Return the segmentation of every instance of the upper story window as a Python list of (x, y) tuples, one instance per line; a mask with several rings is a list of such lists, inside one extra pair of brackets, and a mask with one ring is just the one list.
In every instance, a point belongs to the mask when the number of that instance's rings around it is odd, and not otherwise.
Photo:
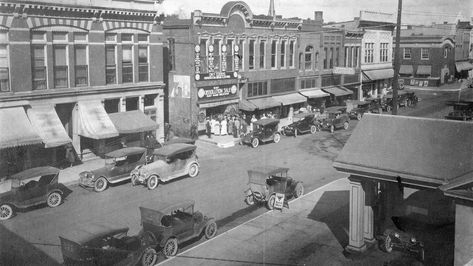
[(421, 60), (429, 60), (429, 48), (421, 48)]
[(336, 47), (335, 50), (335, 57), (334, 66), (338, 67), (339, 65), (339, 47)]
[(280, 59), (281, 63), (280, 63), (282, 68), (286, 67), (285, 62), (286, 64), (286, 40), (282, 40), (281, 42), (280, 53)]
[(255, 40), (249, 40), (249, 69), (251, 70), (255, 69)]
[(147, 82), (148, 80), (148, 72), (149, 68), (148, 55), (148, 47), (139, 47), (138, 52), (138, 74), (139, 82)]
[(116, 64), (116, 47), (113, 45), (109, 45), (105, 47), (105, 51), (106, 59), (105, 57), (106, 69), (106, 84), (113, 84), (117, 83), (116, 74), (117, 69)]
[(247, 97), (259, 96), (263, 95), (267, 95), (268, 93), (267, 85), (267, 81), (263, 81), (265, 82), (256, 82), (248, 83), (247, 90)]
[(9, 78), (9, 70), (8, 49), (8, 43), (7, 32), (0, 32), (0, 92), (6, 92), (10, 91)]
[(83, 32), (76, 32), (73, 34), (74, 42), (86, 42), (87, 40), (87, 35), (88, 37), (87, 33)]
[(305, 64), (304, 66), (306, 70), (310, 70), (313, 69), (312, 62), (312, 58), (313, 50), (314, 52), (313, 46), (307, 46), (305, 49), (305, 56), (304, 58)]
[(122, 49), (122, 83), (129, 83), (133, 82), (133, 59), (132, 50), (133, 52), (132, 46), (123, 46)]
[(47, 88), (47, 82), (45, 54), (45, 46), (43, 45), (36, 45), (32, 46), (32, 68), (33, 90), (42, 90)]
[(387, 62), (388, 60), (388, 43), (380, 43), (380, 62)]
[(352, 54), (352, 50), (351, 52), (352, 47), (345, 47), (344, 49), (345, 55), (345, 59), (344, 66), (347, 67), (351, 67), (352, 59), (351, 61)]
[(105, 38), (105, 42), (117, 42), (117, 34), (113, 33), (106, 33)]
[(259, 64), (259, 68), (261, 69), (265, 69), (265, 49), (266, 41), (262, 40), (260, 42), (259, 56), (260, 56)]
[(125, 33), (121, 34), (121, 41), (124, 42), (133, 42), (133, 34), (132, 34)]
[(138, 34), (138, 42), (149, 42), (149, 35), (147, 34)]
[(412, 58), (411, 49), (412, 48), (404, 48), (403, 55), (403, 59), (410, 59)]
[(245, 54), (244, 45), (245, 40), (239, 40), (239, 53), (240, 59), (238, 65), (238, 67), (240, 71), (243, 71), (245, 66), (244, 63)]
[(226, 48), (226, 71), (233, 71), (234, 69), (234, 65), (233, 67), (234, 61), (233, 62), (234, 51), (234, 40), (232, 39), (227, 39)]
[(64, 88), (68, 87), (68, 64), (67, 51), (67, 47), (62, 45), (53, 46), (54, 56), (54, 64), (53, 68), (54, 74), (54, 87), (57, 88)]
[[(176, 70), (175, 61), (175, 39), (173, 38), (169, 38), (168, 41), (168, 56), (169, 70)], [(205, 47), (204, 45), (204, 50), (202, 50), (200, 51), (205, 53)]]
[(365, 63), (373, 63), (374, 61), (374, 43), (365, 43), (365, 52), (364, 59)]
[(87, 58), (88, 60), (87, 51), (87, 46), (77, 45), (74, 47), (75, 63), (75, 86), (87, 86), (88, 84), (88, 67)]
[(53, 32), (52, 34), (52, 38), (53, 42), (67, 42), (67, 33), (65, 32)]
[(295, 41), (293, 40), (292, 39), (289, 43), (289, 67), (294, 67), (294, 63), (295, 59), (294, 58), (295, 54), (294, 52), (295, 46), (294, 48), (295, 44)]
[(315, 55), (315, 59), (314, 68), (317, 69), (318, 69), (319, 56), (319, 52), (317, 51)]
[(326, 46), (324, 49), (324, 57), (323, 68), (326, 69), (328, 68), (328, 49)]
[(444, 58), (447, 58), (448, 56), (449, 49), (450, 48), (446, 47), (444, 49)]
[(32, 32), (31, 37), (32, 41), (46, 41), (46, 33), (44, 32)]
[(277, 45), (277, 41), (276, 40), (272, 40), (271, 45), (271, 68), (275, 68), (277, 67), (276, 62)]

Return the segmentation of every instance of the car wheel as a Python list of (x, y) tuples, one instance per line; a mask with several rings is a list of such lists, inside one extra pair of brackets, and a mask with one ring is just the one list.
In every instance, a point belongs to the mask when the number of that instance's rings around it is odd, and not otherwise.
[(190, 177), (196, 177), (199, 173), (199, 167), (196, 163), (192, 163), (194, 164), (191, 164), (189, 168), (188, 173)]
[(299, 133), (297, 129), (294, 129), (294, 137), (297, 137)]
[(254, 138), (251, 143), (253, 148), (255, 148), (259, 146), (259, 139), (255, 138)]
[(154, 189), (158, 186), (159, 182), (158, 177), (155, 175), (153, 175), (149, 177), (147, 181), (147, 186), (149, 190), (153, 190)]
[(137, 175), (133, 174), (131, 177), (131, 182), (132, 186), (134, 186), (138, 185), (137, 178), (138, 178)]
[(310, 129), (311, 134), (315, 134), (317, 131), (317, 127), (314, 125), (312, 125)]
[(97, 192), (101, 192), (105, 190), (106, 189), (108, 185), (108, 181), (103, 177), (101, 177), (97, 179), (94, 186), (94, 190)]
[(275, 133), (274, 138), (274, 143), (278, 143), (280, 141), (281, 137), (279, 133)]
[(210, 222), (205, 228), (205, 235), (206, 239), (210, 239), (214, 237), (217, 233), (217, 224), (214, 222)]
[(304, 194), (304, 188), (302, 184), (302, 182), (301, 184), (300, 182), (296, 184), (294, 197), (297, 198), (298, 198)]
[(381, 249), (386, 252), (389, 253), (391, 253), (393, 249), (393, 245), (391, 236), (390, 235), (386, 235), (384, 238), (384, 240), (381, 244)]
[(11, 218), (14, 214), (13, 208), (9, 205), (7, 204), (3, 204), (1, 205), (0, 206), (0, 220), (7, 220)]
[(47, 205), (52, 208), (56, 207), (60, 205), (62, 201), (62, 195), (58, 192), (54, 192), (50, 194), (49, 193), (47, 200)]
[(421, 248), (420, 252), (419, 253), (419, 260), (423, 262), (425, 259), (425, 255), (424, 248)]
[(388, 105), (386, 108), (387, 112), (391, 112), (391, 108), (392, 110), (391, 106)]
[(276, 195), (274, 194), (272, 194), (269, 198), (267, 202), (267, 207), (269, 210), (273, 210), (274, 208), (275, 203), (276, 199)]
[(166, 258), (172, 257), (176, 255), (178, 251), (178, 242), (176, 238), (169, 238), (165, 243), (165, 244), (163, 248), (163, 253)]
[(335, 130), (334, 125), (330, 125), (330, 132), (333, 133), (334, 133), (334, 128)]
[(358, 113), (356, 117), (357, 120), (361, 120), (362, 118), (362, 114), (360, 113)]
[(255, 201), (253, 195), (249, 195), (245, 198), (245, 202), (249, 205), (251, 206), (255, 204)]
[(343, 128), (346, 130), (349, 128), (349, 123), (348, 122), (344, 122)]
[(156, 250), (151, 247), (147, 247), (143, 253), (141, 261), (142, 262), (142, 266), (151, 266), (155, 265), (157, 258), (157, 254)]

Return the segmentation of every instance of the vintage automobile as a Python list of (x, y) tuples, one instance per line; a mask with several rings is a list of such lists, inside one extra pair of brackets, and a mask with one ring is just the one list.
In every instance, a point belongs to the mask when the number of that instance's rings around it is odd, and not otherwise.
[(334, 106), (325, 109), (324, 113), (326, 113), (326, 117), (322, 120), (320, 124), (322, 129), (327, 129), (332, 133), (333, 133), (335, 129), (343, 128), (343, 129), (347, 130), (349, 127), (349, 117), (345, 111), (344, 113), (345, 107), (339, 106)]
[(319, 128), (319, 124), (314, 113), (299, 113), (293, 116), (293, 120), (294, 122), (288, 125), (281, 128), (281, 134), (284, 135), (291, 135), (296, 136), (302, 133), (306, 133), (310, 132), (311, 134), (315, 134)]
[(147, 149), (142, 147), (127, 147), (107, 153), (105, 156), (105, 166), (91, 171), (86, 171), (79, 173), (80, 181), (79, 185), (86, 188), (92, 188), (97, 192), (102, 192), (108, 187), (109, 183), (113, 184), (125, 181), (130, 179), (130, 172), (138, 166), (145, 163), (147, 159)]
[(277, 144), (280, 140), (280, 134), (278, 130), (279, 119), (265, 118), (267, 119), (261, 119), (253, 123), (253, 131), (242, 135), (240, 138), (240, 144), (248, 144), (255, 148), (259, 146), (260, 142), (266, 143), (267, 142), (273, 141)]
[(47, 166), (42, 167), (31, 168), (13, 175), (7, 179), (0, 182), (0, 220), (6, 220), (11, 218), (17, 209), (22, 209), (46, 203), (48, 206), (53, 208), (58, 206), (62, 203), (64, 194), (64, 186), (58, 183), (58, 175), (60, 170), (58, 168)]
[(420, 261), (424, 261), (425, 257), (424, 252), (424, 242), (417, 240), (413, 234), (401, 231), (401, 230), (388, 229), (383, 232), (383, 234), (380, 238), (381, 243), (380, 249), (385, 252), (390, 253), (394, 250), (397, 250), (409, 253), (417, 257)]
[(150, 266), (154, 265), (157, 259), (157, 253), (153, 247), (157, 244), (153, 242), (146, 242), (150, 240), (139, 235), (133, 236), (127, 236), (128, 228), (117, 227), (92, 223), (90, 223), (85, 226), (70, 229), (66, 234), (59, 236), (62, 254), (65, 265), (134, 265)]
[(352, 101), (352, 103), (355, 107), (351, 109), (348, 113), (348, 115), (350, 118), (351, 119), (361, 120), (362, 116), (366, 113), (370, 113), (375, 108), (371, 107), (373, 106), (372, 101)]
[(163, 209), (157, 210), (154, 204), (145, 205), (140, 207), (142, 230), (143, 237), (150, 239), (149, 241), (158, 243), (156, 248), (162, 251), (165, 257), (175, 256), (178, 251), (179, 245), (186, 241), (203, 235), (208, 239), (213, 238), (217, 233), (217, 225), (214, 218), (206, 217), (201, 212), (193, 210), (195, 202), (191, 200), (184, 201), (170, 205)]
[[(417, 96), (416, 96), (414, 92), (406, 90), (401, 90), (403, 91), (398, 91), (398, 101), (397, 103), (399, 107), (416, 107), (417, 104), (419, 100)], [(384, 98), (382, 102), (382, 107), (384, 111), (391, 112), (393, 107), (393, 96), (392, 92), (389, 92)]]
[(266, 203), (266, 207), (271, 210), (273, 209), (275, 204), (277, 193), (284, 194), (285, 200), (302, 196), (304, 192), (304, 188), (301, 181), (297, 181), (287, 175), (289, 168), (287, 168), (272, 166), (266, 166), (253, 169), (247, 171), (249, 179), (248, 183), (249, 187), (245, 192), (245, 202), (249, 205), (254, 205), (255, 202), (262, 203)]
[(473, 119), (473, 101), (449, 101), (445, 104), (448, 106), (452, 106), (453, 110), (451, 113), (450, 111), (446, 117), (445, 115), (445, 119), (454, 120), (464, 121), (468, 121)]
[(173, 144), (170, 144), (158, 149), (154, 149), (152, 161), (151, 163), (140, 165), (133, 170), (130, 175), (132, 185), (145, 184), (151, 190), (156, 188), (161, 182), (165, 182), (183, 176), (188, 175), (191, 177), (197, 176), (199, 172), (199, 167), (198, 157), (196, 154), (196, 146), (194, 145), (182, 143), (177, 143)]

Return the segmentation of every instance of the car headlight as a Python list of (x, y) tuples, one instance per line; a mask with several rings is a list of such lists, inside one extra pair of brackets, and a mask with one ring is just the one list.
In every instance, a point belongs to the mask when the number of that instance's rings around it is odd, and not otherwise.
[(399, 236), (399, 233), (394, 233), (394, 236), (397, 238), (399, 238), (400, 234)]
[(412, 243), (415, 243), (416, 242), (416, 238), (415, 237), (411, 237), (411, 239), (410, 239)]

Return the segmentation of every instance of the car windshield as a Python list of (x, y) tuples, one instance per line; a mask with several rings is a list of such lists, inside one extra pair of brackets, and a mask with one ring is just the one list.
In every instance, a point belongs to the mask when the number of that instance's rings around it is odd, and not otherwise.
[(125, 156), (121, 157), (107, 157), (105, 160), (105, 164), (110, 165), (120, 164), (119, 163), (119, 162), (123, 162), (122, 163), (128, 158)]

